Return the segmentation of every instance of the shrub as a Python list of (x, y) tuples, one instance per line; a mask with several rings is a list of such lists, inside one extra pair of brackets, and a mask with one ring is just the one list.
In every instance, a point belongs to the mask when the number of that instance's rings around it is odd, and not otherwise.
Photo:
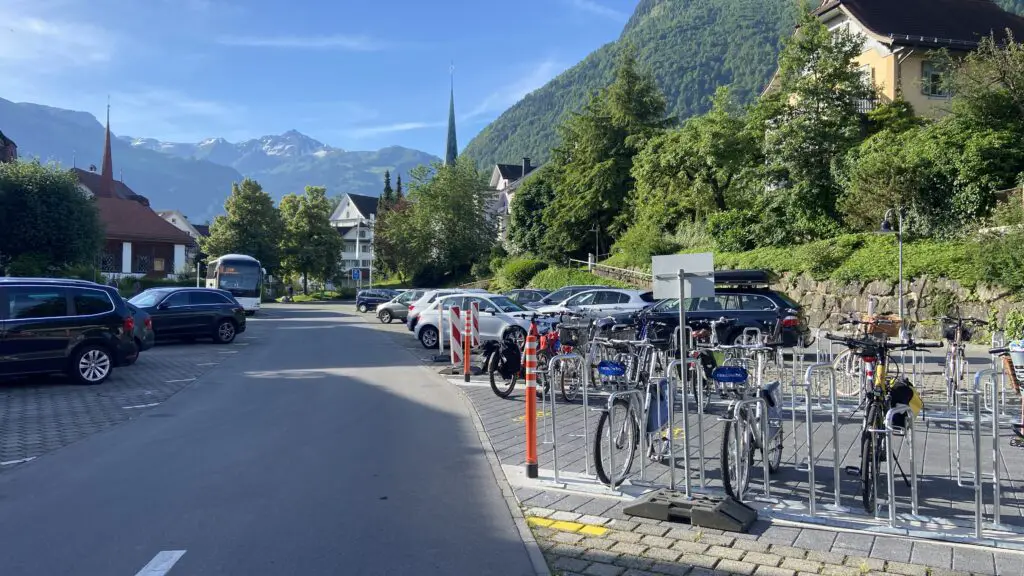
[(649, 267), (652, 255), (670, 254), (680, 249), (670, 238), (665, 236), (654, 222), (647, 221), (640, 221), (628, 229), (624, 235), (613, 245), (612, 252), (622, 256), (617, 261), (624, 264), (628, 267)]
[(534, 276), (548, 267), (547, 263), (540, 260), (529, 258), (510, 259), (501, 267), (496, 276), (493, 288), (500, 291), (522, 288), (529, 284)]
[(730, 210), (713, 214), (709, 217), (707, 225), (708, 232), (713, 237), (718, 248), (725, 251), (742, 251), (752, 249), (755, 245), (755, 239), (752, 233), (757, 220), (750, 212), (739, 210)]
[(536, 274), (529, 283), (530, 287), (548, 290), (556, 290), (568, 285), (601, 285), (622, 288), (631, 288), (629, 285), (609, 279), (597, 276), (585, 270), (556, 267), (543, 270)]
[(1005, 319), (1005, 336), (1007, 340), (1015, 340), (1024, 339), (1024, 310), (1016, 307), (1008, 312)]

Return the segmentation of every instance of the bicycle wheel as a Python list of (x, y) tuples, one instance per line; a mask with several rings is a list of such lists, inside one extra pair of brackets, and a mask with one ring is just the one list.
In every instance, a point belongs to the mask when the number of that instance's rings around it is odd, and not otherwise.
[[(611, 411), (603, 411), (599, 419), (593, 445), (595, 469), (601, 482), (610, 486), (619, 486), (627, 476), (634, 458), (639, 439), (640, 429), (635, 410), (631, 409), (629, 402), (623, 399), (618, 399), (612, 404)], [(608, 439), (609, 418), (614, 418), (615, 428), (612, 439)], [(614, 442), (614, 470), (610, 470), (615, 476), (607, 474), (612, 465), (611, 458), (612, 442)]]
[(850, 348), (837, 355), (833, 362), (833, 368), (841, 378), (837, 385), (837, 396), (844, 397), (854, 397), (859, 395), (860, 389), (860, 377), (863, 363), (860, 357), (854, 354)]
[(778, 472), (780, 468), (784, 442), (784, 436), (783, 423), (780, 421), (778, 431), (769, 440), (771, 447), (768, 451), (768, 458), (769, 470), (772, 474)]
[[(877, 505), (877, 495), (875, 491), (876, 479), (879, 475), (879, 469), (880, 459), (878, 455), (884, 450), (884, 443), (881, 438), (877, 438), (877, 434), (865, 430), (862, 434), (860, 475), (861, 479), (862, 504), (866, 512), (870, 515), (874, 516)], [(868, 409), (866, 419), (869, 428), (877, 429), (881, 424), (878, 417), (880, 409), (873, 403)], [(873, 446), (872, 438), (876, 438)]]
[(573, 402), (580, 393), (582, 374), (578, 373), (574, 370), (567, 374), (561, 369), (558, 374), (557, 383), (561, 392), (564, 402)]
[[(751, 465), (753, 460), (753, 444), (751, 440), (751, 428), (745, 414), (741, 412), (740, 417), (732, 421), (726, 423), (723, 432), (721, 451), (721, 465), (723, 486), (727, 495), (740, 500), (748, 485)], [(739, 454), (740, 458), (734, 458), (733, 454)]]
[(514, 389), (518, 378), (518, 374), (513, 374), (510, 378), (506, 379), (498, 370), (500, 359), (500, 352), (496, 351), (491, 354), (486, 363), (489, 375), (490, 383), (493, 392), (500, 398), (508, 398)]
[(542, 350), (537, 352), (537, 381), (538, 393), (546, 395), (550, 392), (551, 380), (550, 376), (547, 372), (551, 358), (550, 352), (546, 350)]

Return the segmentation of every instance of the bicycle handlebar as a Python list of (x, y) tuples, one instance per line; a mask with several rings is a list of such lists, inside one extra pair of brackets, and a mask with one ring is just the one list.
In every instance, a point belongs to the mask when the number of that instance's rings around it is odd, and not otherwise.
[(1009, 348), (1005, 346), (1002, 347), (992, 348), (987, 352), (991, 355), (1003, 355), (1008, 354)]
[(940, 348), (944, 346), (942, 342), (931, 342), (923, 341), (900, 343), (891, 343), (881, 340), (872, 341), (857, 339), (845, 336), (841, 336), (830, 333), (826, 333), (824, 337), (829, 340), (840, 342), (851, 348), (879, 348), (896, 351), (901, 350), (909, 351), (930, 348)]

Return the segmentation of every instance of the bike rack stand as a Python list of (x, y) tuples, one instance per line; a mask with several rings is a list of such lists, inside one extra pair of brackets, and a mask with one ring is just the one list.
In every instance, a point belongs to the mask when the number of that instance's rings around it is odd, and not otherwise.
[[(556, 368), (561, 369), (563, 365), (570, 362), (580, 364), (582, 369), (583, 358), (578, 353), (572, 352), (571, 353), (556, 355), (550, 361), (546, 369), (549, 383), (548, 394), (544, 395), (550, 397), (551, 411), (551, 424), (554, 482), (560, 483), (558, 460), (556, 417), (556, 403), (554, 384), (550, 377), (555, 372)], [(588, 458), (587, 471), (589, 475), (589, 455)]]
[[(643, 391), (636, 389), (612, 392), (607, 399), (608, 421), (609, 461), (608, 477), (611, 482), (610, 487), (614, 488), (616, 479), (613, 475), (615, 472), (615, 443), (613, 435), (615, 429), (613, 408), (614, 404), (617, 399), (629, 396), (639, 396), (641, 403), (643, 399), (642, 395)], [(638, 440), (641, 457), (640, 459), (641, 475), (642, 479), (645, 473), (646, 443), (645, 435), (646, 427), (646, 422), (641, 423), (642, 429)], [(601, 442), (601, 438), (595, 438), (595, 442)]]
[[(884, 430), (869, 430), (873, 432), (883, 432), (886, 436), (886, 445), (889, 453), (886, 458), (887, 464), (888, 518), (890, 528), (896, 528), (897, 524), (895, 493), (894, 461), (897, 457), (893, 444), (894, 435), (899, 429), (894, 426), (893, 420), (896, 415), (902, 414), (906, 415), (907, 426), (902, 430), (905, 434), (909, 445), (911, 476), (911, 507), (913, 516), (918, 516), (918, 488), (914, 442), (914, 413), (909, 405), (902, 405), (889, 409), (885, 416)], [(875, 474), (876, 486), (875, 494), (877, 500), (877, 474)], [(877, 451), (872, 453), (877, 455)]]
[[(810, 493), (812, 499), (816, 498), (816, 489), (813, 485), (814, 478), (813, 469), (817, 459), (813, 454), (813, 447), (811, 439), (813, 435), (813, 407), (810, 402), (810, 396), (813, 389), (813, 378), (816, 373), (825, 373), (828, 379), (829, 399), (829, 408), (831, 416), (832, 432), (831, 446), (833, 466), (833, 503), (825, 507), (831, 511), (846, 512), (851, 511), (842, 505), (841, 484), (841, 459), (839, 447), (839, 431), (840, 427), (836, 372), (831, 363), (819, 363), (809, 367), (805, 373), (804, 387), (806, 396), (806, 420), (808, 443), (808, 469)], [(813, 516), (816, 510), (816, 504), (809, 507)], [(819, 408), (824, 408), (819, 402)], [(794, 422), (794, 435), (796, 430)], [(795, 412), (793, 416), (795, 423)]]
[[(767, 451), (769, 440), (768, 409), (767, 403), (761, 396), (737, 401), (731, 407), (731, 417), (717, 419), (728, 424), (739, 420), (741, 411), (748, 406), (755, 405), (756, 409), (755, 413), (760, 421), (763, 471), (763, 492), (766, 499), (771, 499), (770, 484), (770, 470)], [(740, 449), (740, 440), (738, 434), (734, 438), (733, 461), (738, 466), (741, 458)], [(742, 501), (744, 495), (742, 485), (737, 495), (737, 499)], [(723, 477), (729, 472), (723, 469)]]

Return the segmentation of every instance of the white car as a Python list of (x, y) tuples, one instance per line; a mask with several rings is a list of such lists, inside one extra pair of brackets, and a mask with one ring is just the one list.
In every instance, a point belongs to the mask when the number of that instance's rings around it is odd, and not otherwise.
[[(527, 309), (503, 295), (472, 293), (456, 293), (436, 300), (419, 313), (419, 319), (414, 330), (417, 338), (426, 349), (438, 349), (439, 332), (438, 313), (440, 308), (444, 324), (445, 347), (449, 344), (450, 333), (448, 326), (450, 307), (457, 306), (464, 311), (475, 300), (479, 306), (479, 332), (481, 341), (509, 339), (522, 346), (529, 329), (531, 318), (538, 313)], [(548, 320), (538, 318), (537, 322), (544, 322)]]
[(427, 291), (418, 299), (410, 305), (406, 320), (406, 325), (410, 331), (415, 331), (419, 318), (419, 314), (423, 311), (440, 296), (467, 293), (488, 293), (484, 290), (478, 289), (436, 289)]
[(581, 314), (607, 312), (611, 313), (640, 310), (654, 303), (653, 292), (610, 288), (605, 288), (581, 292), (557, 304), (542, 307), (537, 310), (538, 313), (551, 314), (556, 314), (569, 312)]

